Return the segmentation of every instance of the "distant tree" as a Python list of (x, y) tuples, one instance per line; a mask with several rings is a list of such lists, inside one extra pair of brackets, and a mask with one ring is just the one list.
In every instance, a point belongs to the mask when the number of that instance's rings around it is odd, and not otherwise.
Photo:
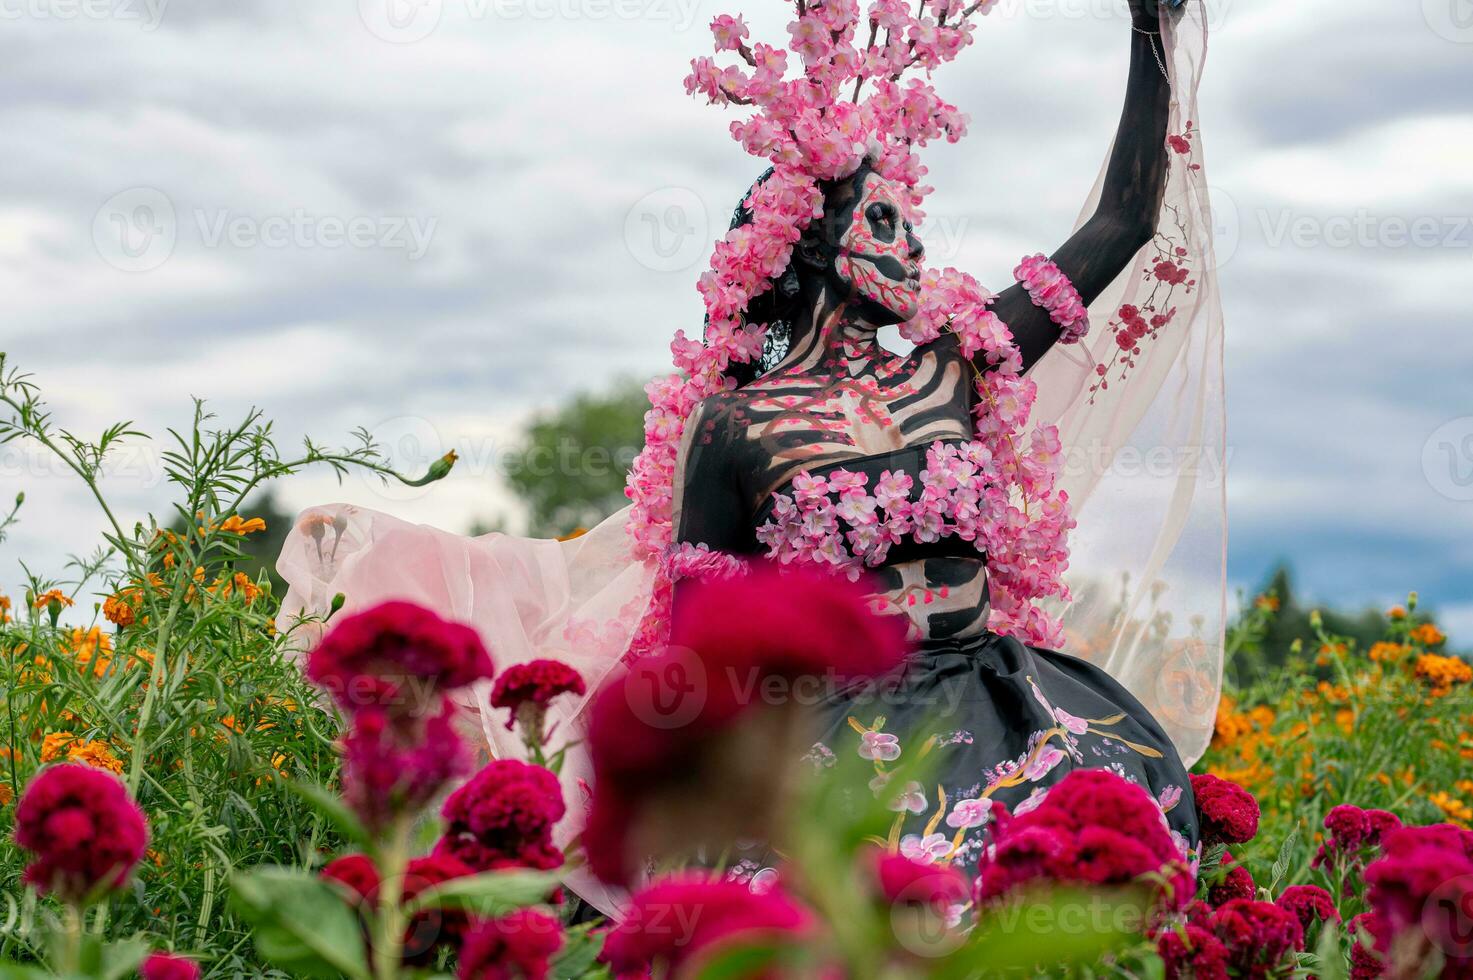
[(508, 456), (505, 475), (510, 488), (528, 506), (531, 535), (556, 538), (592, 526), (627, 504), (624, 492), (627, 472), (643, 444), (643, 416), (649, 404), (641, 383), (625, 379), (603, 391), (579, 393), (559, 408), (534, 418), (527, 426), (519, 451)]

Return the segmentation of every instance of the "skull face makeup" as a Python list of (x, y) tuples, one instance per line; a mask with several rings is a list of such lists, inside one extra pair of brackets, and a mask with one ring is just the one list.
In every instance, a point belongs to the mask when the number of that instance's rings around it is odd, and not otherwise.
[(864, 317), (881, 325), (909, 321), (918, 311), (921, 262), (925, 248), (914, 234), (904, 189), (873, 172), (865, 178), (848, 227), (844, 232), (834, 259), (834, 271), (839, 279), (860, 301)]

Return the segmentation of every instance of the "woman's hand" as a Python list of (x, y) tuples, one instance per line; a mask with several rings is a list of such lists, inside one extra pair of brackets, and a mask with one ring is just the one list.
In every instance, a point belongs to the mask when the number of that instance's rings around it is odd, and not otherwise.
[(1162, 8), (1166, 9), (1168, 16), (1179, 16), (1188, 0), (1129, 0), (1133, 27), (1143, 30), (1152, 31), (1159, 30)]

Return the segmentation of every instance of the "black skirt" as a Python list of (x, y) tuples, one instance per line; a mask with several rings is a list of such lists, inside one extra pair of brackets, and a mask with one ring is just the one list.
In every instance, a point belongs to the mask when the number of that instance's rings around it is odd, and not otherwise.
[(924, 861), (943, 858), (971, 870), (985, 846), (993, 809), (1000, 803), (1016, 814), (1035, 807), (1050, 787), (1076, 768), (1105, 768), (1142, 787), (1161, 807), (1182, 848), (1195, 849), (1199, 835), (1189, 779), (1173, 745), (1150, 713), (1123, 687), (1097, 667), (1069, 655), (1027, 646), (1012, 638), (987, 633), (975, 638), (925, 642), (901, 680), (842, 691), (825, 703), (825, 733), (806, 758), (819, 766), (833, 765), (840, 753), (856, 753), (875, 764), (875, 787), (888, 778), (888, 772), (920, 750), (919, 737), (936, 739), (926, 766), (927, 785), (907, 786), (899, 801), (901, 852)]

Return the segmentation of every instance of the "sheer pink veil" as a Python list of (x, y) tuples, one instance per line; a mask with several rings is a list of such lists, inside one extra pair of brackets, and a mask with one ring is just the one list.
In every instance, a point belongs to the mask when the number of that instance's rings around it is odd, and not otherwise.
[[(494, 658), (497, 671), (538, 658), (558, 659), (579, 670), (590, 693), (581, 699), (559, 698), (550, 706), (547, 721), (555, 749), (582, 739), (581, 712), (607, 674), (618, 666), (649, 602), (654, 566), (633, 560), (625, 527), (628, 507), (578, 538), (567, 541), (526, 538), (497, 533), (468, 538), (349, 504), (333, 504), (306, 510), (290, 533), (276, 565), (289, 587), (276, 622), (292, 647), (305, 651), (315, 639), (337, 593), (346, 597), (339, 616), (390, 599), (411, 600), (477, 629)], [(506, 727), (507, 712), (489, 705), (490, 685), (482, 683), (459, 698), (466, 719), (492, 758), (526, 759), (520, 739)], [(584, 826), (590, 774), (586, 752), (568, 752), (560, 777), (569, 816), (558, 824), (554, 841), (565, 848)], [(581, 871), (573, 871), (567, 881), (581, 896), (607, 912), (617, 908), (620, 896)]]
[[(1031, 372), (1039, 387), (1033, 420), (1058, 424), (1065, 457), (1061, 486), (1067, 489), (1078, 525), (1072, 534), (1068, 581), (1074, 599), (1064, 612), (1065, 651), (1095, 662), (1132, 691), (1159, 720), (1189, 766), (1210, 742), (1220, 690), (1226, 599), (1225, 558), (1225, 443), (1222, 357), (1223, 329), (1196, 93), (1207, 47), (1207, 8), (1204, 2), (1187, 2), (1185, 12), (1162, 24), (1163, 66), (1171, 76), (1170, 173), (1157, 237), (1090, 308), (1093, 329), (1084, 344), (1055, 347)], [(1132, 319), (1169, 315), (1169, 321), (1149, 331), (1127, 350), (1117, 340)], [(1094, 211), (1103, 173), (1080, 219)]]

